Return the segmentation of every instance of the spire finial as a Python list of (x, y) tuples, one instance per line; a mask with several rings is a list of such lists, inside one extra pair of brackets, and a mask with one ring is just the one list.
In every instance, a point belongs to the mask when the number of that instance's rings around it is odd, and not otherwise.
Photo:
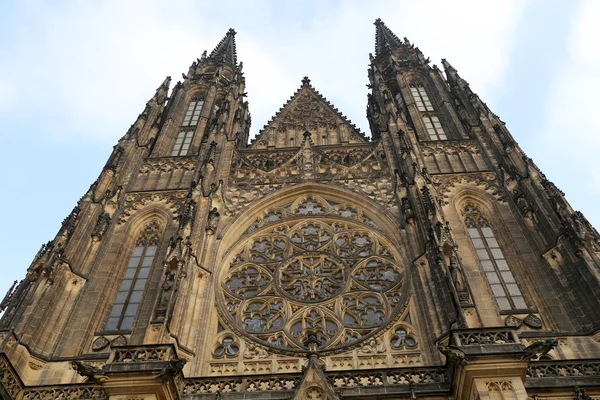
[(374, 24), (376, 27), (375, 50), (375, 55), (378, 56), (383, 53), (386, 49), (391, 48), (396, 48), (402, 45), (401, 41), (385, 24), (379, 17)]
[(310, 80), (308, 76), (304, 76), (306, 77), (303, 77), (302, 82), (302, 87), (310, 87), (311, 80)]
[(234, 65), (237, 65), (236, 45), (235, 40), (236, 31), (231, 27), (227, 32), (225, 36), (217, 45), (211, 53), (210, 52), (209, 58)]

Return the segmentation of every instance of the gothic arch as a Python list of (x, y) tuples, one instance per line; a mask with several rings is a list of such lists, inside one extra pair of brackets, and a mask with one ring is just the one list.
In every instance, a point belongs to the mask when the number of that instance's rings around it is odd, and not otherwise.
[[(517, 287), (514, 292), (507, 295), (510, 300), (511, 306), (500, 307), (498, 302), (498, 309), (502, 314), (523, 312), (523, 310), (529, 310), (534, 303), (534, 297), (531, 288), (527, 284), (531, 278), (530, 274), (525, 266), (523, 256), (514, 239), (514, 235), (521, 232), (515, 231), (515, 225), (508, 222), (517, 218), (509, 204), (499, 202), (488, 192), (476, 187), (461, 188), (453, 197), (448, 206), (451, 210), (452, 215), (447, 215), (456, 232), (460, 232), (464, 239), (459, 241), (459, 246), (461, 257), (470, 256), (475, 262), (465, 267), (479, 272), (471, 276), (475, 279), (474, 292), (475, 302), (481, 301), (481, 296), (486, 296), (491, 303), (495, 304), (499, 294), (492, 287), (492, 283), (497, 284), (494, 274), (501, 273), (503, 277), (499, 282), (505, 282), (505, 273)], [(499, 248), (499, 255), (504, 261), (505, 269), (499, 270), (491, 270), (489, 265), (485, 268), (478, 252), (487, 250), (477, 250), (473, 240), (482, 241), (478, 239), (473, 239), (464, 222), (467, 217), (466, 207), (474, 206), (485, 221), (485, 225), (491, 229), (491, 238)], [(517, 297), (524, 298), (524, 302), (520, 300), (521, 306), (512, 303)], [(487, 275), (491, 274), (494, 280), (479, 278), (480, 274)], [(490, 264), (491, 260), (484, 263)]]
[(155, 204), (143, 208), (134, 215), (131, 218), (126, 224), (126, 237), (129, 239), (133, 234), (133, 236), (149, 223), (155, 220), (160, 224), (164, 232), (172, 226), (173, 215), (171, 211), (165, 206), (161, 204)]
[[(329, 200), (352, 204), (367, 210), (366, 214), (379, 226), (389, 233), (391, 239), (397, 239), (401, 237), (401, 233), (398, 228), (395, 217), (390, 214), (388, 210), (372, 200), (336, 185), (329, 185), (314, 183), (305, 183), (277, 190), (261, 199), (250, 204), (242, 214), (228, 222), (224, 227), (221, 235), (223, 239), (219, 249), (220, 256), (231, 247), (255, 221), (266, 210), (295, 201), (299, 196), (310, 194), (318, 196), (324, 196)], [(401, 245), (397, 241), (395, 245)]]
[(497, 201), (486, 191), (477, 186), (470, 186), (464, 187), (464, 186), (456, 189), (449, 203), (455, 213), (456, 212), (459, 216), (466, 203), (474, 203), (485, 210), (485, 214), (494, 215), (497, 213), (496, 204)]
[(429, 74), (423, 71), (419, 70), (410, 70), (412, 71), (408, 71), (404, 74), (407, 84), (412, 85), (420, 83), (425, 84), (423, 83), (429, 79)]
[[(126, 222), (125, 226), (117, 226), (116, 231), (121, 230), (123, 234), (123, 239), (115, 240), (120, 236), (113, 236), (112, 242), (107, 245), (113, 248), (117, 255), (116, 259), (119, 260), (113, 268), (113, 278), (107, 283), (103, 304), (100, 312), (103, 318), (98, 319), (98, 330), (103, 331), (107, 315), (112, 308), (115, 301), (115, 292), (118, 290), (137, 242), (140, 237), (148, 227), (155, 225), (158, 237), (156, 254), (153, 257), (150, 274), (147, 278), (149, 281), (155, 275), (160, 256), (163, 252), (167, 233), (172, 226), (172, 216), (169, 210), (165, 206), (156, 204), (144, 208), (134, 215)], [(147, 297), (148, 293), (144, 290), (142, 301)]]
[(370, 201), (347, 191), (319, 184), (306, 184), (277, 192), (258, 202), (225, 229), (214, 273), (216, 302), (221, 321), (230, 329), (239, 335), (277, 352), (296, 354), (306, 352), (305, 337), (314, 332), (318, 337), (322, 351), (332, 352), (361, 345), (363, 341), (381, 335), (402, 315), (407, 306), (410, 288), (409, 261), (399, 241), (400, 236), (391, 219), (384, 211), (372, 211), (375, 205)]

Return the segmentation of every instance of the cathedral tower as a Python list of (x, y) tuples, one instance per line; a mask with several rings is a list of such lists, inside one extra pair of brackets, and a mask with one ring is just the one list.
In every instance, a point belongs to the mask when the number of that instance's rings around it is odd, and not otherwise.
[(297, 399), (454, 398), (467, 399), (588, 398), (600, 395), (600, 236), (581, 213), (572, 210), (561, 191), (528, 158), (499, 119), (445, 59), (442, 71), (406, 39), (401, 40), (380, 20), (375, 21), (375, 52), (370, 57), (367, 112), (371, 133), (367, 137), (313, 87), (308, 77), (250, 143), (250, 121), (242, 65), (236, 58), (235, 30), (230, 29), (209, 55), (205, 52), (170, 90), (171, 77), (165, 79), (125, 135), (119, 140), (101, 173), (63, 223), (55, 238), (41, 247), (22, 281), (13, 286), (0, 305), (0, 399)]

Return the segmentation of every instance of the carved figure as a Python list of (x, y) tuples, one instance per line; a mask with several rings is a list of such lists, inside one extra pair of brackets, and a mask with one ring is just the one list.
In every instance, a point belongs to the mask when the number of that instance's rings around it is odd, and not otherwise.
[(244, 358), (255, 359), (262, 359), (268, 357), (268, 352), (263, 348), (262, 347), (250, 342), (246, 342), (246, 348), (243, 354)]
[(99, 214), (92, 236), (96, 240), (100, 240), (107, 230), (110, 224), (111, 219), (110, 214), (106, 213), (107, 212), (103, 212)]
[(161, 320), (165, 318), (168, 306), (170, 301), (171, 295), (175, 282), (175, 273), (171, 271), (166, 272), (166, 277), (161, 287), (161, 291), (159, 295), (159, 299), (155, 313), (155, 318)]
[(211, 235), (215, 234), (219, 221), (220, 217), (220, 213), (218, 211), (216, 207), (209, 211), (208, 217), (207, 226), (206, 230), (207, 234)]
[(521, 360), (525, 360), (528, 361), (534, 358), (538, 358), (546, 354), (558, 345), (558, 341), (552, 338), (551, 339), (547, 339), (543, 341), (539, 341), (532, 344), (525, 348), (523, 352), (524, 354)]
[(461, 291), (466, 290), (463, 283), (463, 279), (462, 272), (458, 263), (456, 256), (452, 256), (450, 262), (449, 270), (452, 281), (457, 291)]
[(411, 205), (409, 200), (406, 196), (401, 199), (402, 205), (402, 210), (405, 216), (405, 219), (408, 224), (410, 224), (414, 223), (415, 217), (414, 212)]
[(186, 359), (178, 358), (174, 358), (176, 359), (169, 360), (166, 365), (162, 367), (161, 371), (157, 377), (169, 376), (173, 376), (180, 372), (188, 361)]
[(80, 361), (74, 361), (70, 362), (73, 368), (80, 376), (86, 377), (90, 381), (95, 383), (99, 383), (104, 380), (105, 377), (103, 369), (94, 366)]
[(458, 348), (454, 346), (447, 346), (440, 343), (436, 346), (440, 352), (445, 355), (448, 363), (453, 364), (464, 365), (468, 364), (468, 360), (464, 352)]
[(367, 354), (377, 353), (381, 353), (385, 352), (385, 346), (382, 341), (378, 338), (376, 339), (372, 339), (370, 340), (365, 344), (361, 347), (360, 352)]
[(576, 386), (574, 389), (574, 393), (575, 395), (573, 399), (574, 400), (592, 400), (592, 397), (586, 394), (585, 391)]

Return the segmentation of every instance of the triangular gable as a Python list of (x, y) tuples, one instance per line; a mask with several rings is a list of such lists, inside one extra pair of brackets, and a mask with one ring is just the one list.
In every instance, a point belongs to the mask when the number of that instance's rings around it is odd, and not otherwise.
[(302, 85), (287, 102), (263, 128), (250, 147), (255, 149), (266, 148), (274, 148), (297, 147), (301, 144), (304, 132), (309, 131), (316, 145), (331, 145), (349, 143), (363, 143), (368, 141), (364, 134), (317, 91), (312, 86), (306, 76), (302, 81)]
[(294, 395), (293, 400), (339, 400), (339, 396), (335, 392), (333, 388), (324, 375), (322, 362), (315, 356), (310, 357), (303, 377)]

